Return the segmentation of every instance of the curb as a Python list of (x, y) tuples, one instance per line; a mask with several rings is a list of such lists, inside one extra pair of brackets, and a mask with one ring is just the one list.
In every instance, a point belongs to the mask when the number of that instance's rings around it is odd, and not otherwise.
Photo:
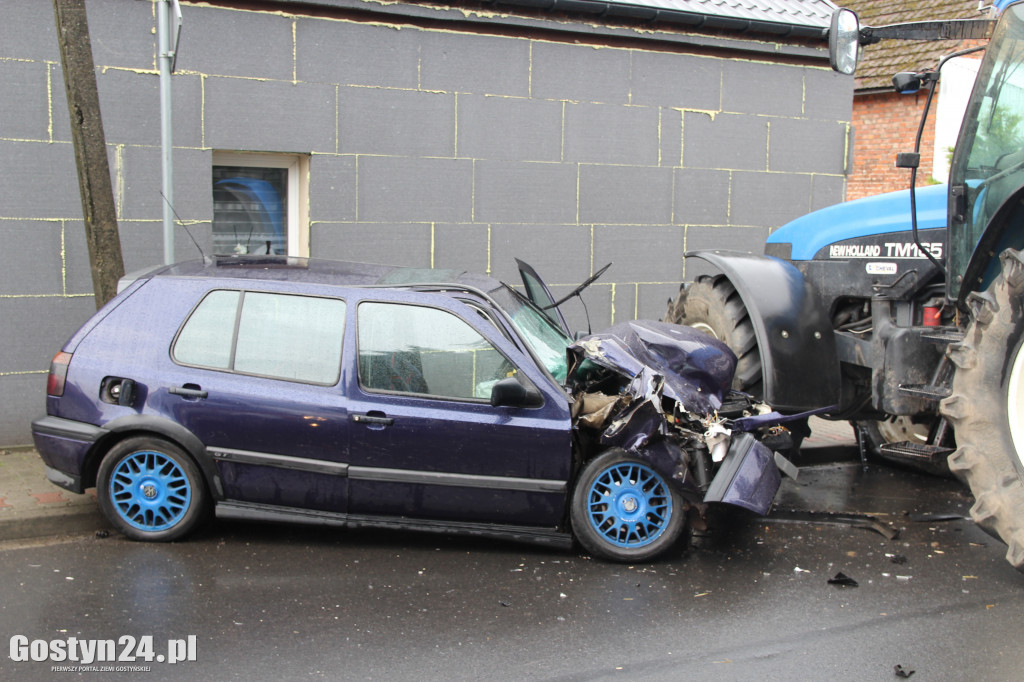
[(17, 540), (86, 532), (111, 528), (99, 508), (93, 492), (78, 495), (58, 487), (46, 478), (46, 468), (38, 453), (30, 447), (0, 449), (0, 541)]
[(85, 506), (73, 509), (46, 509), (32, 515), (6, 519), (0, 517), (0, 541), (19, 540), (51, 536), (57, 536), (110, 529), (110, 525), (95, 504), (91, 507)]

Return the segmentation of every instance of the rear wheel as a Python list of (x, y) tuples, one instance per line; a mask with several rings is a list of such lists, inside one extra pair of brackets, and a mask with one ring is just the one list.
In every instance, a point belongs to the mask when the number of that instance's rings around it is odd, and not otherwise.
[(736, 289), (725, 275), (700, 277), (688, 287), (681, 288), (678, 296), (669, 302), (665, 321), (692, 327), (723, 342), (737, 355), (738, 361), (732, 387), (761, 399), (763, 395), (763, 380), (760, 354), (752, 322), (745, 305)]
[(573, 531), (581, 545), (594, 556), (621, 562), (638, 562), (652, 559), (674, 546), (687, 529), (685, 503), (680, 494), (658, 473), (646, 464), (621, 450), (610, 450), (591, 461), (584, 467), (574, 490), (570, 512)]
[(1019, 570), (1024, 570), (1024, 388), (1024, 350), (1022, 346), (1024, 279), (1024, 259), (1019, 251), (1009, 249), (1001, 255), (1001, 273), (985, 293), (970, 295), (971, 318), (963, 342), (950, 348), (949, 355), (956, 368), (951, 396), (941, 403), (942, 414), (954, 425), (958, 448), (949, 458), (950, 471), (969, 485), (976, 501), (970, 511), (974, 521), (1008, 545), (1007, 560)]
[(100, 506), (106, 516), (119, 531), (132, 539), (150, 541), (171, 541), (184, 536), (205, 518), (208, 505), (208, 496), (202, 477), (193, 461), (177, 446), (161, 439), (148, 437), (137, 437), (120, 442), (110, 450), (101, 462), (97, 478), (97, 495)]

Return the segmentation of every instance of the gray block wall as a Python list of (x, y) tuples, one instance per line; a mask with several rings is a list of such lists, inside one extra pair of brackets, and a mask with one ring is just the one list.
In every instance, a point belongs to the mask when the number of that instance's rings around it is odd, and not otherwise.
[[(175, 211), (204, 248), (211, 245), (213, 151), (258, 151), (309, 155), (309, 251), (312, 256), (477, 270), (513, 283), (515, 256), (532, 263), (559, 294), (609, 261), (615, 265), (584, 295), (593, 329), (632, 318), (660, 318), (667, 299), (700, 270), (683, 262), (687, 248), (736, 248), (759, 252), (770, 231), (798, 215), (843, 200), (853, 81), (832, 74), (825, 64), (773, 63), (760, 54), (708, 55), (668, 52), (642, 32), (633, 41), (602, 41), (592, 29), (577, 40), (493, 30), (484, 16), (453, 31), (383, 17), (376, 23), (184, 4), (184, 26), (174, 82)], [(45, 377), (50, 358), (95, 309), (52, 9), (37, 0), (4, 0), (0, 36), (0, 233), (8, 263), (0, 272), (0, 445), (28, 444), (30, 420), (44, 412)], [(160, 136), (154, 4), (143, 0), (88, 0), (87, 9), (126, 267), (129, 271), (162, 262)], [(183, 227), (175, 230), (176, 255), (183, 259), (198, 255)], [(575, 301), (566, 310), (571, 325), (586, 328), (586, 311)]]

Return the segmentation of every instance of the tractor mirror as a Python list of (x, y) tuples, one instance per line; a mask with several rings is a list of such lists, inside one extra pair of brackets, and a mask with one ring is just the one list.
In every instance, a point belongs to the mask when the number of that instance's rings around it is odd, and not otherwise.
[(895, 91), (901, 94), (913, 94), (919, 91), (922, 85), (923, 79), (921, 74), (913, 72), (899, 72), (893, 76), (892, 81)]
[(833, 13), (828, 35), (830, 62), (832, 69), (845, 75), (853, 75), (856, 69), (859, 55), (859, 36), (860, 32), (858, 16), (852, 11), (845, 9), (836, 9)]

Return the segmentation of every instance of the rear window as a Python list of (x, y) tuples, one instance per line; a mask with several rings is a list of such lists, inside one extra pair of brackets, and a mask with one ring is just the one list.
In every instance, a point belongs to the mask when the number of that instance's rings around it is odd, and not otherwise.
[(209, 293), (193, 311), (179, 332), (172, 349), (173, 359), (179, 364), (309, 383), (332, 385), (339, 380), (346, 305), (341, 299), (261, 292), (218, 290)]

